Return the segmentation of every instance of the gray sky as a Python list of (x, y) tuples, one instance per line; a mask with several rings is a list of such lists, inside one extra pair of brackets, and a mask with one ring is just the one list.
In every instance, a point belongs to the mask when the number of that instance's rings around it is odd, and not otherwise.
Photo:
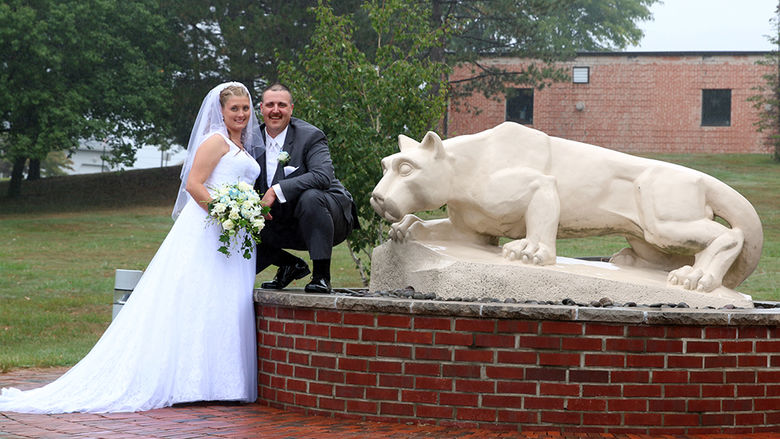
[(756, 51), (773, 50), (766, 36), (772, 33), (772, 26), (769, 21), (774, 15), (779, 0), (663, 0), (651, 8), (653, 21), (639, 23), (639, 27), (644, 31), (645, 35), (638, 46), (628, 47), (625, 51)]

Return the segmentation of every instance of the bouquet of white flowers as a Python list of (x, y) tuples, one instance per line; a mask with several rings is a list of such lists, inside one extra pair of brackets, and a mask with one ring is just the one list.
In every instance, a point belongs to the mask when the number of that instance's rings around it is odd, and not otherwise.
[[(218, 251), (230, 257), (229, 247), (232, 241), (240, 240), (244, 258), (251, 259), (252, 253), (255, 243), (260, 241), (260, 232), (264, 225), (264, 215), (268, 213), (270, 208), (261, 204), (261, 198), (251, 185), (244, 182), (240, 182), (236, 184), (225, 184), (215, 189), (212, 200), (208, 205), (208, 211), (211, 222), (216, 222), (220, 224), (222, 229), (219, 240), (222, 244)], [(243, 239), (239, 235), (240, 230), (244, 230)]]

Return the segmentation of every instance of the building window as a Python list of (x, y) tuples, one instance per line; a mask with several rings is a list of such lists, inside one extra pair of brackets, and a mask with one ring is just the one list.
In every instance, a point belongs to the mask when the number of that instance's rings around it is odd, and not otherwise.
[(573, 67), (572, 74), (572, 79), (573, 83), (581, 84), (585, 84), (589, 83), (589, 67)]
[(704, 89), (702, 92), (702, 126), (730, 126), (731, 110), (731, 89)]
[(523, 124), (533, 124), (533, 113), (534, 93), (532, 88), (516, 88), (507, 90), (506, 99), (506, 120), (517, 122)]

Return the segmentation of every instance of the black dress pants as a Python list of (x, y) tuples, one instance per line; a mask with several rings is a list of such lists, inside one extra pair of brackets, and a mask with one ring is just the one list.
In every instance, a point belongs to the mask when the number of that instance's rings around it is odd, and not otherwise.
[(273, 220), (267, 221), (261, 233), (261, 241), (257, 249), (257, 273), (272, 265), (285, 265), (289, 263), (289, 255), (282, 249), (308, 250), (310, 258), (314, 260), (331, 258), (332, 248), (345, 240), (353, 228), (351, 222), (347, 219), (336, 194), (316, 189), (309, 189), (302, 193), (295, 206), (288, 206), (285, 202), (277, 212), (272, 212)]

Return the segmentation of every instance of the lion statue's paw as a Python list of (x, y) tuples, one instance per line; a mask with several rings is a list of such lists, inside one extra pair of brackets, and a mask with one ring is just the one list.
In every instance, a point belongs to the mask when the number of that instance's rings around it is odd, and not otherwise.
[(401, 221), (391, 224), (389, 232), (389, 238), (394, 241), (400, 242), (404, 242), (412, 238), (413, 234), (412, 230), (414, 225), (422, 221), (419, 217), (409, 214), (404, 216)]
[(502, 250), (503, 257), (511, 261), (515, 260), (519, 260), (524, 263), (538, 265), (550, 265), (555, 263), (556, 259), (555, 250), (547, 245), (529, 240), (525, 238), (509, 242), (503, 245)]
[(709, 292), (720, 286), (720, 285), (712, 274), (706, 273), (701, 269), (687, 265), (670, 272), (667, 278), (668, 283), (672, 285), (677, 285), (689, 290), (695, 290), (701, 292)]

